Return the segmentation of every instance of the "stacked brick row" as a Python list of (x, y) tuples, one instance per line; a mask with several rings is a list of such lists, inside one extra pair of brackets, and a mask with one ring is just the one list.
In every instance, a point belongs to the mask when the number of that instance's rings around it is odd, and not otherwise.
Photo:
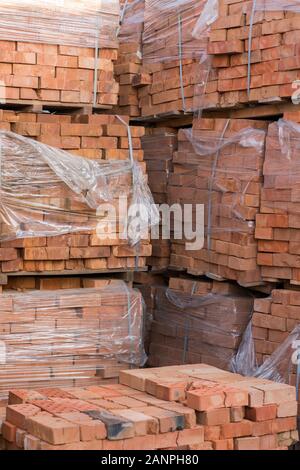
[(151, 370), (125, 371), (120, 374), (121, 385), (94, 386), (82, 388), (70, 388), (27, 391), (22, 389), (12, 390), (9, 395), (9, 404), (6, 409), (2, 429), (6, 449), (45, 450), (197, 450), (285, 450), (297, 440), (295, 404), (295, 388), (256, 379), (247, 379), (204, 365), (192, 367), (187, 366), (163, 368)]

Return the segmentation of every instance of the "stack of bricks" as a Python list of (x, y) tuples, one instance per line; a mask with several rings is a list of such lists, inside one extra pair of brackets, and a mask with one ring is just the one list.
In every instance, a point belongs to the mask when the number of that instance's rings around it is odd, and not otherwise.
[[(1, 99), (6, 99), (8, 103), (19, 103), (34, 104), (91, 106), (109, 108), (117, 104), (119, 86), (114, 77), (114, 63), (117, 59), (118, 45), (116, 34), (119, 20), (119, 2), (115, 0), (106, 0), (99, 5), (98, 0), (90, 1), (88, 8), (82, 1), (70, 0), (62, 4), (56, 0), (45, 7), (45, 2), (34, 2), (34, 5), (24, 7), (23, 2), (15, 2), (15, 7), (8, 2), (2, 2), (0, 9), (2, 21), (0, 28), (0, 57)], [(102, 26), (99, 34), (99, 22)], [(16, 26), (16, 17), (18, 17), (18, 25)]]
[(153, 321), (151, 329), (149, 359), (149, 364), (154, 367), (180, 364), (204, 362), (214, 366), (229, 370), (250, 320), (253, 310), (253, 297), (245, 290), (235, 285), (213, 281), (196, 281), (189, 279), (171, 278), (169, 282), (169, 289), (162, 287), (156, 289), (153, 311)]
[(200, 40), (193, 37), (193, 31), (202, 12), (206, 1), (196, 2), (192, 0), (181, 1), (179, 5), (163, 0), (145, 0), (145, 7), (143, 43), (143, 67), (142, 71), (146, 80), (149, 74), (152, 81), (139, 89), (139, 104), (142, 116), (150, 116), (162, 114), (174, 114), (182, 111), (189, 112), (194, 110), (194, 99), (197, 87), (205, 79), (207, 64), (200, 64), (202, 55), (207, 49), (207, 38), (204, 33)]
[(194, 366), (172, 367), (157, 369), (120, 372), (121, 385), (94, 386), (82, 388), (70, 388), (27, 391), (19, 388), (10, 391), (2, 428), (2, 432), (6, 448), (10, 450), (213, 450), (286, 450), (298, 440), (296, 417), (295, 387), (257, 379), (248, 379), (202, 364)]
[(254, 342), (257, 364), (261, 367), (270, 357), (274, 356), (274, 371), (284, 377), (290, 373), (289, 379), (291, 384), (296, 384), (296, 368), (290, 369), (293, 354), (296, 352), (292, 343), (282, 351), (283, 356), (278, 358), (279, 349), (288, 338), (289, 336), (300, 323), (300, 291), (281, 289), (279, 290), (273, 290), (270, 297), (263, 299), (256, 299), (254, 305), (254, 312), (252, 322), (252, 334)]
[(0, 381), (1, 399), (5, 398), (9, 389), (19, 387), (26, 388), (60, 386), (81, 386), (98, 384), (104, 379), (116, 383), (119, 371), (134, 365), (139, 367), (144, 361), (143, 338), (143, 301), (140, 293), (130, 288), (122, 281), (111, 282), (101, 287), (92, 287), (102, 284), (98, 280), (87, 280), (83, 289), (45, 290), (29, 290), (24, 292), (6, 291), (0, 295), (0, 360), (1, 364)]
[(122, 22), (120, 27), (119, 38), (119, 52), (118, 59), (115, 65), (114, 70), (116, 78), (119, 83), (119, 97), (118, 106), (114, 108), (114, 112), (131, 116), (133, 118), (140, 116), (140, 112), (138, 96), (138, 88), (141, 86), (151, 82), (151, 78), (145, 74), (141, 74), (142, 60), (142, 39), (144, 16), (144, 0), (133, 0), (126, 2), (124, 0), (120, 2), (122, 10), (121, 18)]
[[(149, 182), (149, 186), (156, 204), (163, 205), (168, 203), (168, 191), (169, 177), (173, 170), (173, 155), (177, 148), (177, 131), (171, 128), (147, 128), (145, 137), (142, 137), (142, 144)], [(161, 221), (159, 228), (159, 234), (152, 238), (152, 256), (147, 261), (149, 266), (151, 266), (153, 271), (165, 270), (169, 266), (170, 260), (170, 244), (169, 233), (164, 236), (163, 231), (165, 221)]]
[[(264, 185), (262, 193), (261, 207), (256, 219), (256, 237), (258, 241), (258, 263), (261, 267), (262, 276), (264, 280), (274, 282), (281, 280), (288, 280), (293, 284), (300, 285), (300, 264), (299, 260), (300, 248), (300, 235), (299, 196), (299, 164), (298, 147), (300, 139), (300, 125), (290, 121), (281, 120), (270, 125), (268, 131), (264, 169)], [(299, 113), (286, 114), (287, 117), (299, 118)]]
[[(122, 116), (123, 123), (114, 115), (106, 114), (83, 115), (45, 114), (24, 113), (6, 110), (0, 110), (0, 130), (10, 131), (48, 145), (65, 150), (72, 154), (95, 160), (125, 160), (129, 158), (129, 153), (128, 130), (126, 126), (129, 124), (129, 116)], [(138, 161), (143, 165), (144, 153), (142, 149), (141, 137), (146, 133), (144, 127), (130, 126), (130, 131), (132, 139), (133, 153), (133, 158)]]
[[(97, 200), (97, 206), (108, 201), (107, 196), (116, 209), (115, 227), (99, 226), (100, 221), (96, 209), (91, 207), (84, 192), (77, 193), (55, 172), (41, 156), (39, 149), (34, 147), (35, 142), (30, 140), (18, 141), (18, 135), (5, 133), (2, 137), (2, 188), (3, 198), (1, 236), (1, 271), (7, 273), (22, 271), (30, 272), (55, 271), (59, 273), (63, 271), (114, 270), (141, 268), (146, 266), (146, 257), (151, 255), (151, 246), (148, 240), (144, 240), (138, 250), (130, 245), (128, 238), (121, 236), (125, 227), (123, 220), (126, 215), (119, 206), (119, 196), (127, 195), (129, 204), (133, 195), (133, 184), (132, 169), (125, 159), (128, 155), (127, 129), (124, 125), (107, 124), (102, 127), (95, 123), (100, 122), (115, 122), (115, 118), (103, 116), (90, 116), (85, 124), (59, 123), (60, 117), (47, 116), (48, 123), (30, 123), (18, 122), (11, 125), (14, 129), (27, 134), (32, 127), (39, 133), (44, 129), (45, 135), (40, 135), (41, 140), (51, 140), (51, 130), (53, 126), (60, 129), (61, 146), (68, 145), (64, 140), (64, 134), (68, 134), (67, 139), (78, 139), (78, 147), (86, 142), (92, 147), (97, 141), (100, 147), (98, 157), (109, 158), (113, 155), (124, 160), (116, 163), (117, 173), (107, 174), (105, 185), (101, 178), (94, 196)], [(75, 168), (83, 164), (92, 177), (95, 162), (74, 157)], [(59, 162), (59, 150), (48, 147), (41, 147), (44, 153), (50, 152), (53, 161), (53, 150)], [(68, 158), (69, 165), (73, 157), (62, 153), (61, 158)], [(136, 149), (136, 158), (141, 158), (143, 151)], [(43, 119), (44, 115), (32, 115), (36, 120)], [(113, 166), (104, 162), (104, 171)], [(109, 142), (116, 147), (120, 144), (123, 148), (110, 148)], [(137, 136), (143, 129), (138, 128)], [(139, 143), (140, 138), (132, 138)], [(107, 136), (101, 137), (102, 131)], [(30, 190), (26, 182), (30, 182)], [(31, 239), (34, 230), (35, 237)]]
[[(171, 267), (180, 270), (184, 269), (194, 275), (207, 275), (219, 280), (226, 279), (233, 280), (246, 287), (258, 285), (262, 282), (259, 268), (257, 264), (257, 242), (254, 237), (256, 215), (259, 211), (267, 123), (260, 121), (245, 120), (201, 119), (194, 117), (193, 129), (180, 129), (178, 135), (178, 149), (173, 158), (174, 171), (170, 178), (169, 191), (169, 204), (179, 203), (183, 208), (184, 204), (204, 204), (205, 242), (203, 249), (187, 250), (185, 244), (192, 241), (187, 239), (172, 239)], [(196, 223), (200, 226), (201, 220)], [(190, 228), (193, 226), (190, 220)]]
[[(248, 95), (249, 34), (250, 30), (253, 2), (246, 2), (242, 0), (219, 0), (219, 17), (211, 27), (209, 39), (208, 51), (212, 56), (213, 74), (208, 82), (207, 91), (207, 101), (213, 105), (223, 107), (238, 106), (242, 104), (280, 101), (284, 99), (290, 99), (295, 90), (292, 85), (298, 78), (300, 66), (299, 61), (299, 48), (298, 44), (300, 24), (299, 8), (296, 2), (285, 3), (278, 1), (265, 2), (260, 0), (256, 1), (256, 10), (253, 17), (252, 28), (250, 80), (250, 91)], [(283, 10), (284, 6), (290, 11)]]

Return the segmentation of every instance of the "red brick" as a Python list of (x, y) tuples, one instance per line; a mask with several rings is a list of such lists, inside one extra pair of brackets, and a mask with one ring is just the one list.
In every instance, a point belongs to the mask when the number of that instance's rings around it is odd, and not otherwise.
[(269, 405), (267, 406), (251, 408), (246, 408), (246, 419), (258, 422), (271, 420), (276, 418), (277, 414), (277, 406), (275, 405)]
[(253, 423), (249, 421), (245, 420), (239, 423), (232, 423), (221, 426), (221, 439), (228, 439), (242, 437), (246, 436), (250, 436), (252, 435)]

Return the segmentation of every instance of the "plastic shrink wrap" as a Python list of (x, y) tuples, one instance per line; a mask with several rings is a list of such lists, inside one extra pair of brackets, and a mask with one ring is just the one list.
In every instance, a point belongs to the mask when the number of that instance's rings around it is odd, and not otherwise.
[[(158, 214), (144, 173), (139, 163), (132, 160), (99, 161), (89, 160), (43, 144), (11, 132), (1, 131), (0, 135), (1, 153), (1, 219), (2, 261), (10, 260), (30, 265), (24, 270), (37, 271), (30, 266), (31, 261), (67, 261), (71, 264), (66, 269), (72, 269), (72, 261), (88, 259), (96, 261), (94, 268), (108, 268), (106, 258), (119, 261), (119, 256), (131, 257), (135, 268), (135, 256), (141, 256), (140, 262), (145, 263), (144, 256), (151, 255), (151, 249), (147, 238), (151, 225), (158, 223)], [(93, 268), (88, 262), (85, 266)]]
[[(173, 163), (174, 169), (169, 181), (169, 204), (179, 204), (182, 213), (185, 212), (185, 230), (190, 229), (189, 238), (185, 232), (183, 241), (178, 237), (175, 229), (172, 238), (171, 267), (187, 270), (191, 274), (200, 275), (204, 274), (219, 280), (226, 279), (234, 280), (244, 286), (256, 285), (261, 283), (260, 271), (257, 265), (257, 242), (254, 237), (256, 215), (259, 211), (265, 143), (267, 123), (262, 121), (214, 119), (200, 119), (194, 116), (193, 129), (180, 129), (178, 135), (178, 151), (174, 153)], [(195, 221), (195, 210), (196, 204), (203, 207), (204, 214), (204, 246), (195, 244), (187, 249), (187, 245), (191, 240), (193, 234), (193, 243), (199, 237), (203, 222), (203, 218), (198, 214)], [(193, 214), (188, 215), (185, 204), (193, 204)]]
[(149, 364), (153, 366), (176, 365), (174, 364), (206, 363), (224, 369), (228, 369), (236, 353), (253, 311), (254, 298), (241, 288), (227, 284), (221, 284), (211, 281), (196, 281), (184, 279), (170, 279), (171, 288), (157, 287), (156, 292), (150, 341)]
[(100, 288), (71, 289), (52, 291), (4, 292), (0, 298), (0, 394), (3, 399), (8, 389), (65, 386), (80, 386), (98, 384), (103, 379), (117, 379), (119, 370), (132, 366), (138, 367), (143, 365), (146, 359), (143, 347), (144, 306), (141, 294), (137, 291), (130, 288), (122, 281), (112, 281)]
[(258, 241), (258, 263), (262, 268), (262, 276), (264, 280), (276, 281), (282, 279), (289, 279), (292, 284), (299, 284), (300, 278), (300, 267), (299, 260), (300, 248), (299, 244), (300, 236), (300, 216), (299, 193), (300, 171), (299, 151), (300, 139), (300, 125), (283, 119), (271, 124), (268, 131), (264, 167), (264, 181), (260, 213), (257, 217), (256, 230), (256, 237)]

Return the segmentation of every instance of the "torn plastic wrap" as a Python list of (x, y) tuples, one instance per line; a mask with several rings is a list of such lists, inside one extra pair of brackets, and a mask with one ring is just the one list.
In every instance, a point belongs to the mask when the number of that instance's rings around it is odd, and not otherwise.
[(116, 34), (119, 23), (119, 1), (115, 0), (44, 0), (2, 0), (0, 7), (0, 40), (20, 41), (49, 44), (55, 44), (88, 47), (117, 48), (117, 42)]
[[(266, 131), (267, 124), (248, 120), (200, 119), (194, 117), (193, 129), (181, 129), (178, 136), (179, 142), (178, 152), (174, 152), (174, 173), (170, 179), (169, 192), (169, 203), (183, 205), (188, 203), (202, 205), (204, 212), (205, 244), (201, 247), (185, 251), (181, 241), (173, 237), (172, 244), (171, 266), (186, 269), (192, 274), (207, 275), (216, 279), (232, 279), (244, 286), (256, 285), (262, 282), (257, 263), (257, 243), (254, 237), (255, 219), (259, 210)], [(187, 236), (183, 241), (188, 242)]]
[(162, 287), (157, 289), (151, 334), (149, 361), (151, 366), (157, 366), (196, 363), (206, 363), (224, 369), (228, 369), (237, 351), (244, 332), (253, 312), (253, 298), (246, 293), (225, 295), (214, 293), (203, 295), (192, 293), (181, 292)]
[[(158, 222), (158, 214), (144, 174), (139, 164), (133, 161), (94, 161), (79, 157), (13, 133), (2, 131), (0, 135), (1, 155), (1, 240), (36, 237), (53, 236), (83, 231), (95, 231), (105, 214), (102, 214), (101, 207), (109, 202), (116, 209), (109, 221), (121, 227), (127, 223), (131, 208), (142, 208), (132, 214), (136, 219), (135, 230), (131, 230), (128, 237), (129, 244), (134, 245), (140, 241), (143, 232)], [(119, 207), (120, 198), (126, 198), (128, 206), (124, 213)]]
[(141, 47), (142, 40), (142, 36), (144, 25), (144, 16), (145, 0), (122, 0), (121, 4), (120, 26), (118, 36), (121, 44), (132, 43), (138, 43)]
[(117, 379), (119, 370), (131, 367), (139, 367), (144, 365), (146, 358), (143, 345), (144, 335), (144, 304), (141, 294), (121, 281), (113, 281), (102, 288), (92, 288), (51, 291), (5, 292), (0, 297), (0, 394), (3, 399), (8, 389), (61, 386), (78, 386), (98, 384), (103, 379)]
[(300, 254), (299, 243), (300, 211), (299, 199), (300, 165), (299, 153), (300, 143), (300, 125), (280, 118), (278, 122), (270, 124), (267, 137), (264, 167), (264, 180), (260, 213), (257, 219), (257, 238), (259, 242), (259, 249), (258, 264), (262, 266), (262, 274), (264, 279), (272, 279), (276, 280), (287, 279), (298, 285), (300, 277), (300, 268), (298, 256)]

